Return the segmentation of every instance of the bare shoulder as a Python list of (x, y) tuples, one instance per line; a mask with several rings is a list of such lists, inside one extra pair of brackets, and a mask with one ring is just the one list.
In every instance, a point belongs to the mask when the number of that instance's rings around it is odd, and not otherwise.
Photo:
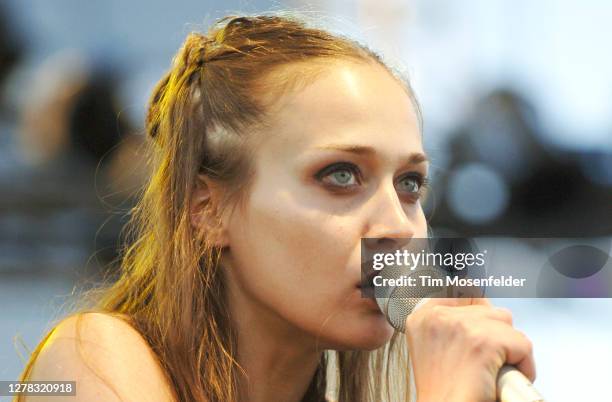
[[(76, 381), (76, 397), (70, 400), (79, 401), (102, 400), (109, 401), (135, 401), (174, 402), (175, 398), (172, 390), (156, 357), (146, 341), (137, 330), (124, 320), (112, 315), (100, 313), (85, 313), (66, 318), (56, 326), (45, 342), (33, 366), (28, 379), (33, 381), (54, 380)], [(42, 397), (32, 397), (25, 400), (42, 401)], [(49, 397), (51, 402), (57, 397)]]

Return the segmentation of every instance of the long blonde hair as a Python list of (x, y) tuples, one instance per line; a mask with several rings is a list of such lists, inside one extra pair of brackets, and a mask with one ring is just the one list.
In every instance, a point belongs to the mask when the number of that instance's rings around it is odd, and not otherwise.
[[(219, 269), (219, 250), (211, 245), (211, 232), (194, 230), (190, 222), (191, 196), (199, 174), (205, 173), (226, 189), (220, 206), (227, 208), (237, 203), (247, 191), (253, 173), (251, 163), (253, 127), (267, 124), (271, 100), (314, 77), (330, 59), (380, 64), (401, 83), (411, 98), (420, 119), (418, 105), (406, 78), (384, 63), (378, 54), (355, 41), (308, 24), (307, 19), (294, 13), (277, 12), (252, 16), (227, 16), (216, 21), (207, 33), (190, 33), (174, 58), (172, 67), (157, 84), (150, 99), (146, 121), (148, 164), (150, 173), (124, 230), (124, 243), (120, 257), (120, 276), (111, 283), (88, 292), (93, 304), (88, 310), (113, 314), (126, 320), (141, 333), (157, 356), (179, 401), (225, 402), (236, 400), (239, 365), (236, 359), (236, 340), (226, 305), (224, 282)], [(409, 401), (409, 364), (405, 336), (396, 332), (387, 344), (375, 351), (325, 351), (303, 401), (324, 401), (327, 394), (340, 402), (359, 401)], [(21, 379), (26, 380), (48, 334), (32, 354)], [(271, 74), (296, 63), (303, 68), (281, 70), (287, 74)], [(211, 218), (221, 211), (210, 211)], [(84, 309), (73, 314), (84, 314)]]

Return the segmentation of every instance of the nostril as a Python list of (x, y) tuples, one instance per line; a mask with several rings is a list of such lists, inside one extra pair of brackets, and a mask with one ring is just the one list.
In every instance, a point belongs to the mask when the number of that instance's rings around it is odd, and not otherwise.
[(373, 237), (366, 238), (362, 238), (363, 244), (369, 252), (391, 252), (395, 250), (403, 248), (409, 244), (414, 237), (414, 233), (408, 233), (406, 232), (404, 237), (395, 236)]

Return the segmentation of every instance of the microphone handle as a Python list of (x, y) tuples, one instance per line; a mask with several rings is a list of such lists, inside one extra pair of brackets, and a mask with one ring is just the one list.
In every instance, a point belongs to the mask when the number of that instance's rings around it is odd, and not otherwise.
[(499, 402), (544, 402), (544, 398), (539, 393), (526, 376), (513, 366), (509, 365), (504, 365), (499, 371), (497, 379), (497, 397)]

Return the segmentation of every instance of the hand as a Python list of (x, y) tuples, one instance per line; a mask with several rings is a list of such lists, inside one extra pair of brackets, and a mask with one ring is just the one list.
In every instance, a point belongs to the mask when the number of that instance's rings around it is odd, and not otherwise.
[(523, 333), (512, 327), (512, 315), (509, 309), (494, 307), (487, 298), (437, 298), (429, 300), (407, 317), (406, 331), (417, 392), (418, 402), (451, 401), (490, 402), (496, 400), (496, 380), (499, 369), (505, 364), (513, 365), (533, 382), (535, 378), (535, 367), (531, 342)]

